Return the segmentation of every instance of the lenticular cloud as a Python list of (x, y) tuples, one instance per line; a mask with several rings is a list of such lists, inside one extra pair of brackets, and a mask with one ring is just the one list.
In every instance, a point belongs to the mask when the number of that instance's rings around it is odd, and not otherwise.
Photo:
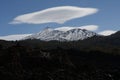
[(14, 24), (19, 24), (23, 23), (34, 24), (38, 24), (49, 23), (53, 22), (61, 24), (67, 21), (72, 19), (79, 18), (89, 15), (96, 13), (98, 10), (94, 8), (84, 8), (72, 6), (59, 6), (61, 7), (56, 7), (50, 8), (40, 11), (31, 13), (25, 14), (18, 16), (15, 18), (14, 19), (12, 22), (9, 23)]

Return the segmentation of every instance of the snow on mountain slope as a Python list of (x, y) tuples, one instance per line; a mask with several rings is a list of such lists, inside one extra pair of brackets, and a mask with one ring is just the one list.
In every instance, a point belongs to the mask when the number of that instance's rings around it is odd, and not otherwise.
[(39, 39), (45, 41), (57, 40), (60, 41), (72, 41), (81, 40), (91, 37), (95, 35), (97, 35), (97, 34), (91, 31), (89, 31), (84, 29), (69, 27), (63, 27), (65, 28), (60, 28), (52, 29), (48, 28), (36, 34), (31, 35), (24, 38), (25, 39)]

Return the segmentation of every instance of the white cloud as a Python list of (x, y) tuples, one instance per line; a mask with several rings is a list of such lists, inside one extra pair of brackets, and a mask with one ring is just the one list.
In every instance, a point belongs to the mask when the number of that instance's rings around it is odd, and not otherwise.
[(61, 7), (56, 7), (50, 8), (40, 11), (31, 13), (25, 14), (18, 16), (15, 18), (14, 19), (11, 23), (10, 21), (10, 24), (19, 24), (23, 23), (34, 24), (39, 24), (53, 22), (62, 24), (63, 23), (67, 21), (72, 19), (79, 18), (89, 15), (96, 13), (98, 10), (99, 9), (91, 8), (84, 8), (72, 6), (59, 6)]
[(12, 41), (19, 40), (27, 36), (32, 35), (30, 34), (15, 34), (17, 35), (12, 35), (4, 36), (0, 36), (0, 39), (5, 40)]
[(95, 31), (99, 28), (98, 27), (97, 25), (89, 25), (80, 27), (81, 29), (85, 29), (91, 31)]
[(108, 36), (117, 32), (117, 31), (110, 30), (107, 30), (103, 31), (98, 33), (98, 34), (106, 36)]
[(75, 27), (63, 27), (55, 28), (55, 30), (67, 31), (73, 29), (79, 28), (80, 29), (85, 29), (90, 31), (94, 31), (98, 29), (98, 26), (96, 25), (86, 25), (88, 26)]

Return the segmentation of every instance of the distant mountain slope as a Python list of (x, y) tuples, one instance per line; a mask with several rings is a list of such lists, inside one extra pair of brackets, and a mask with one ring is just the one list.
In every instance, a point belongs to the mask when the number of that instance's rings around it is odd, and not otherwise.
[[(111, 46), (120, 46), (120, 31), (116, 32), (116, 33), (109, 36), (99, 36), (95, 35), (86, 39), (82, 40), (75, 41), (71, 41), (66, 43), (66, 41), (64, 42), (60, 42), (56, 40), (50, 41), (47, 42), (39, 39), (39, 34), (41, 37), (41, 35), (45, 36), (42, 34), (46, 34), (45, 35), (49, 33), (46, 33), (45, 29), (44, 32), (40, 33), (37, 33), (37, 35), (35, 34), (37, 36), (29, 36), (25, 38), (27, 39), (19, 41), (20, 42), (24, 42), (24, 44), (29, 44), (29, 45), (33, 44), (31, 45), (37, 44), (38, 44), (38, 45), (42, 43), (50, 46), (55, 45), (53, 46), (58, 45), (59, 46), (63, 44), (64, 44), (64, 46), (68, 44), (72, 46), (76, 46), (81, 47), (86, 46), (84, 47), (95, 46), (106, 46), (104, 45)], [(14, 42), (8, 41), (0, 40), (0, 45), (2, 45), (9, 46), (14, 44)], [(68, 33), (73, 31), (71, 30), (69, 31), (68, 32)], [(58, 33), (55, 29), (54, 34), (55, 32)], [(59, 34), (63, 33), (59, 31)], [(38, 39), (34, 38), (37, 37), (38, 37)], [(60, 40), (64, 40), (66, 39), (62, 39)], [(47, 35), (46, 38), (47, 40)], [(59, 37), (58, 40), (60, 39)], [(51, 31), (50, 29), (49, 31)], [(74, 32), (74, 29), (73, 30)], [(52, 31), (53, 33), (53, 30)], [(51, 34), (52, 36), (52, 33)]]

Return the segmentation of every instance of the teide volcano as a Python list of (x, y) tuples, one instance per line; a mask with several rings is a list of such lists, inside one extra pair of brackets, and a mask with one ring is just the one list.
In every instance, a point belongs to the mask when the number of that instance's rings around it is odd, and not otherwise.
[(26, 37), (23, 39), (39, 39), (45, 41), (57, 40), (58, 41), (72, 41), (83, 40), (90, 37), (97, 35), (97, 34), (91, 31), (85, 30), (86, 29), (75, 28), (71, 28), (67, 29), (66, 27), (61, 27), (63, 28), (59, 28), (53, 29), (47, 28), (40, 32)]

